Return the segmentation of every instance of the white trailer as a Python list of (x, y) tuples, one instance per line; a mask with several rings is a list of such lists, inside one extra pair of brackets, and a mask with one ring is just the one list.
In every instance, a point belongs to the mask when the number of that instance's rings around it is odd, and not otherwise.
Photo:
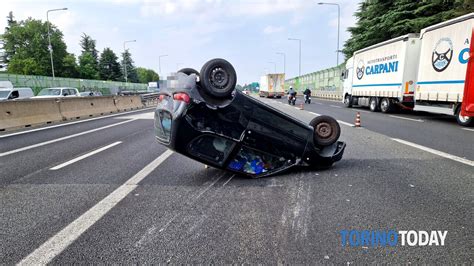
[(398, 106), (404, 108), (414, 108), (414, 96), (418, 62), (419, 58), (420, 44), (419, 35), (415, 34), (408, 34), (369, 47), (355, 52), (352, 58), (349, 59), (346, 64), (346, 70), (343, 74), (344, 80), (343, 90), (344, 102), (347, 107), (354, 105), (368, 106), (371, 111), (378, 111), (389, 112)]
[[(470, 50), (473, 41), (472, 38), (474, 26), (474, 13), (472, 13), (461, 17), (428, 27), (422, 30), (420, 36), (421, 42), (420, 61), (418, 71), (418, 77), (415, 96), (417, 108), (424, 106), (430, 106), (432, 111), (443, 113), (450, 113), (455, 115), (459, 124), (466, 125), (473, 123), (473, 114), (466, 113), (462, 116), (461, 109), (464, 98), (468, 108), (469, 94), (473, 97), (474, 91), (466, 86), (466, 78), (470, 77), (473, 78), (473, 74), (467, 74)], [(474, 104), (470, 110), (474, 113)]]
[(262, 97), (267, 97), (271, 98), (275, 97), (280, 98), (285, 94), (284, 84), (285, 78), (285, 74), (268, 74), (261, 77), (259, 86), (259, 96)]

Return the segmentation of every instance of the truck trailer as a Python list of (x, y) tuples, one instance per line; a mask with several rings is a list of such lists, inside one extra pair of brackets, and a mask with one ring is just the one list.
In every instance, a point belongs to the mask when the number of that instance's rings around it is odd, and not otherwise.
[(411, 109), (415, 107), (430, 106), (431, 111), (454, 114), (459, 124), (465, 126), (472, 125), (474, 121), (474, 66), (471, 66), (474, 57), (470, 56), (473, 50), (474, 12), (461, 17), (428, 27), (422, 30), (420, 34), (410, 34), (386, 41), (355, 52), (353, 57), (346, 62), (346, 70), (343, 74), (344, 79), (344, 102), (347, 107), (354, 105), (369, 106), (371, 111), (389, 112), (399, 108)]
[(281, 98), (285, 93), (284, 84), (285, 78), (285, 74), (279, 74), (281, 73), (277, 74), (268, 74), (261, 77), (260, 81), (259, 96), (262, 97), (272, 98), (276, 97), (277, 98)]
[(354, 105), (368, 106), (371, 111), (375, 111), (390, 112), (398, 106), (406, 108), (414, 108), (414, 96), (418, 63), (419, 59), (420, 42), (419, 35), (415, 34), (408, 34), (369, 47), (355, 52), (353, 57), (349, 59), (346, 65), (346, 70), (344, 74), (344, 83), (343, 88), (344, 102), (347, 107)]

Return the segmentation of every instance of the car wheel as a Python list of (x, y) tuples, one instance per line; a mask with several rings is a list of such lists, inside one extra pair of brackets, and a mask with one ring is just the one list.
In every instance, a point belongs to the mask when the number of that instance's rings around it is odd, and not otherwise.
[(380, 102), (380, 110), (384, 113), (388, 113), (392, 111), (392, 105), (393, 105), (391, 101), (387, 98), (383, 98)]
[(457, 122), (459, 125), (468, 127), (470, 126), (474, 126), (474, 117), (462, 116), (461, 113), (461, 107), (459, 107), (458, 109), (457, 107), (456, 118)]
[(201, 70), (200, 82), (202, 87), (208, 94), (217, 98), (225, 98), (230, 97), (232, 93), (235, 88), (237, 77), (235, 70), (231, 64), (227, 61), (223, 59), (213, 59), (204, 64)]
[(377, 98), (373, 97), (374, 98), (370, 98), (370, 99), (369, 105), (370, 111), (375, 112), (377, 112), (379, 109), (377, 103)]
[(344, 104), (347, 108), (351, 108), (352, 106), (352, 99), (351, 95), (349, 95), (347, 94), (344, 99)]
[(312, 120), (311, 120), (310, 124), (314, 129), (313, 139), (315, 144), (321, 146), (327, 146), (331, 145), (337, 141), (341, 133), (340, 127), (337, 121), (333, 118), (329, 116), (323, 116), (325, 115), (316, 117)]

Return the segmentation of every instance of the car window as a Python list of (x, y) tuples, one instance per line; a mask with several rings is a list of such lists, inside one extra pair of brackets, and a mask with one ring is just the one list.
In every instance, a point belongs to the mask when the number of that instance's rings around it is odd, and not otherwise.
[(236, 171), (238, 171), (249, 174), (262, 174), (271, 171), (280, 169), (288, 165), (288, 161), (283, 157), (279, 157), (272, 155), (243, 146), (240, 150), (230, 162), (227, 168)]
[(166, 111), (162, 110), (160, 110), (155, 113), (155, 135), (161, 140), (169, 143), (171, 132), (172, 118), (170, 113)]
[(235, 144), (235, 142), (229, 140), (221, 137), (208, 135), (204, 135), (197, 138), (189, 145), (189, 151), (191, 155), (197, 156), (208, 161), (222, 165), (232, 150)]

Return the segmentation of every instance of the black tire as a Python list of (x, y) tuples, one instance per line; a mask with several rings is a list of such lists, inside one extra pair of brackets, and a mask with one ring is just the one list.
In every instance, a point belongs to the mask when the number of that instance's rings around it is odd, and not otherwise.
[(461, 107), (458, 107), (456, 113), (456, 119), (458, 124), (462, 126), (469, 127), (474, 126), (474, 117), (470, 117), (462, 116), (461, 113)]
[(203, 65), (200, 74), (201, 74), (200, 79), (201, 87), (210, 95), (217, 98), (226, 98), (230, 97), (232, 93), (235, 88), (237, 80), (237, 76), (235, 70), (231, 64), (227, 61), (223, 59), (212, 59)]
[(388, 113), (392, 112), (393, 108), (393, 103), (389, 100), (391, 99), (386, 98), (382, 98), (380, 102), (380, 110), (384, 113)]
[(341, 132), (340, 126), (338, 122), (333, 118), (329, 116), (322, 115), (314, 118), (309, 124), (314, 128), (313, 138), (315, 145), (322, 146), (328, 146), (333, 144), (339, 139)]
[(353, 106), (352, 101), (352, 96), (348, 94), (347, 94), (344, 99), (344, 103), (345, 107), (350, 108)]
[(370, 97), (369, 103), (369, 107), (370, 111), (375, 112), (379, 111), (379, 106), (377, 102), (377, 98), (373, 97), (371, 99)]

